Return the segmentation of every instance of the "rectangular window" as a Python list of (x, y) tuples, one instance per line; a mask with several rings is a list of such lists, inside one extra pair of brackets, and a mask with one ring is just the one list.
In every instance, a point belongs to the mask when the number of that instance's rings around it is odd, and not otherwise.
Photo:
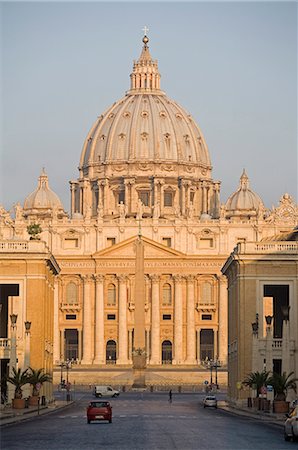
[(202, 320), (212, 320), (212, 315), (210, 314), (202, 314)]
[(124, 204), (125, 200), (125, 191), (120, 191), (118, 195), (118, 203), (120, 204), (122, 201)]
[(139, 191), (139, 198), (142, 202), (144, 206), (149, 206), (150, 204), (150, 192), (148, 191)]
[(193, 204), (194, 199), (195, 193), (196, 192), (192, 191), (190, 193), (190, 202), (192, 202)]
[(211, 238), (201, 238), (200, 241), (200, 248), (205, 249), (213, 248), (213, 239)]
[(167, 207), (172, 207), (173, 205), (173, 193), (168, 191), (169, 192), (164, 192), (164, 206)]
[(171, 314), (163, 314), (163, 320), (171, 320)]
[(114, 314), (107, 314), (107, 320), (115, 320), (116, 319), (116, 315)]
[(64, 247), (65, 249), (69, 249), (78, 248), (78, 239), (74, 238), (65, 238), (64, 241)]
[(76, 320), (76, 314), (66, 314), (66, 320)]
[(116, 238), (112, 237), (108, 237), (110, 238), (107, 238), (107, 247), (108, 247), (112, 246), (116, 244)]
[(163, 245), (168, 246), (166, 247), (171, 247), (171, 238), (165, 237), (166, 238), (162, 238), (162, 241)]
[(237, 243), (244, 243), (248, 240), (244, 237), (239, 237), (236, 239)]

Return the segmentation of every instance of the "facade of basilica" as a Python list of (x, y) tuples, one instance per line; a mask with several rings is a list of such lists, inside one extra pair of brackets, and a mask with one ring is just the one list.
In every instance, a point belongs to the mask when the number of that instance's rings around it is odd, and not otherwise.
[(54, 329), (52, 350), (58, 376), (61, 363), (68, 360), (73, 362), (71, 373), (78, 383), (104, 380), (131, 383), (135, 353), (144, 354), (148, 382), (159, 384), (169, 379), (173, 382), (191, 382), (196, 371), (196, 381), (206, 378), (206, 368), (213, 361), (220, 367), (223, 383), (227, 364), (228, 343), (227, 338), (228, 319), (227, 280), (220, 270), (237, 243), (261, 241), (280, 233), (288, 233), (297, 225), (298, 207), (287, 193), (272, 210), (266, 209), (260, 197), (251, 189), (246, 171), (241, 174), (238, 188), (223, 205), (220, 199), (220, 181), (213, 179), (210, 156), (203, 134), (191, 116), (161, 90), (158, 65), (150, 54), (146, 35), (140, 57), (134, 62), (127, 94), (96, 119), (85, 140), (80, 158), (78, 179), (70, 181), (71, 210), (68, 216), (56, 194), (50, 189), (47, 174), (42, 171), (35, 191), (26, 197), (23, 207), (16, 205), (13, 217), (2, 208), (0, 215), (1, 241), (29, 241), (27, 225), (40, 224), (40, 236), (54, 256), (61, 270), (54, 280)]

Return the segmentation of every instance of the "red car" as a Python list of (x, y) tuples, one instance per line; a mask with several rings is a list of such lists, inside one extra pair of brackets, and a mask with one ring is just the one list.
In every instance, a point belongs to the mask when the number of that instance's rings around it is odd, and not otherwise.
[(87, 408), (87, 422), (90, 423), (91, 421), (98, 420), (106, 420), (110, 422), (108, 423), (112, 423), (112, 408), (109, 402), (107, 401), (91, 401), (88, 407)]

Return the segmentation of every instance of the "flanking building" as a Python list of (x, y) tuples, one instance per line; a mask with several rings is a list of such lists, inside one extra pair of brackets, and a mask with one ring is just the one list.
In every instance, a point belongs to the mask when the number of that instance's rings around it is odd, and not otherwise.
[(228, 315), (229, 319), (228, 332), (228, 364), (229, 368), (228, 387), (230, 400), (241, 403), (251, 394), (242, 387), (241, 383), (250, 372), (273, 371), (280, 374), (284, 372), (288, 374), (293, 371), (296, 377), (298, 376), (298, 269), (298, 227), (292, 233), (277, 235), (258, 242), (239, 243), (226, 262), (222, 270), (223, 274), (228, 277)]
[[(1, 378), (5, 375), (12, 374), (12, 367), (26, 369), (30, 366), (35, 369), (43, 368), (48, 374), (53, 375), (53, 359), (54, 337), (53, 323), (54, 311), (54, 294), (55, 278), (59, 272), (59, 267), (55, 259), (44, 242), (37, 240), (0, 239), (0, 350)], [(3, 382), (1, 386), (2, 401), (6, 397), (9, 402), (15, 393), (13, 385)], [(52, 383), (44, 383), (41, 393), (48, 400), (52, 400)], [(28, 386), (25, 386), (26, 392), (29, 396)]]

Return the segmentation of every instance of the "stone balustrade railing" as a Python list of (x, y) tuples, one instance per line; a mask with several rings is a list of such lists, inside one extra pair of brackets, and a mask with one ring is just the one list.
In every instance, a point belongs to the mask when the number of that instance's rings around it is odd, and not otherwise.
[(45, 252), (46, 248), (46, 245), (44, 241), (33, 240), (29, 241), (19, 240), (0, 240), (0, 253), (24, 253), (31, 252), (29, 253), (36, 252)]
[(298, 254), (298, 242), (295, 241), (291, 242), (280, 241), (278, 242), (259, 242), (257, 243), (253, 242), (239, 243), (234, 251), (237, 254), (243, 254), (266, 253), (279, 253)]
[(9, 359), (10, 357), (11, 344), (9, 338), (0, 338), (0, 359)]

